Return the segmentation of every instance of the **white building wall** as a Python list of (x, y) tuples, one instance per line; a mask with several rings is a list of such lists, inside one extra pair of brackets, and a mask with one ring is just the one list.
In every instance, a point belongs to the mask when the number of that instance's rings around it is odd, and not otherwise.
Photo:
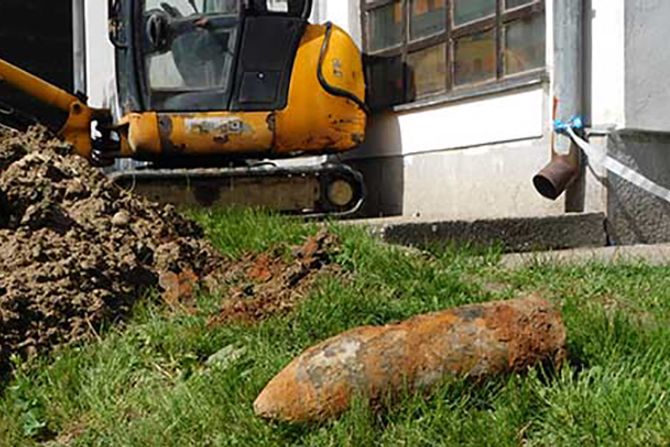
[[(620, 40), (618, 54), (618, 72), (624, 72), (619, 77), (618, 96), (622, 96), (619, 115), (624, 117), (622, 125), (618, 126), (619, 131), (607, 136), (607, 148), (611, 155), (654, 182), (666, 188), (670, 188), (670, 99), (670, 84), (667, 77), (670, 72), (670, 54), (666, 49), (670, 34), (670, 3), (666, 0), (624, 0), (619, 13), (618, 28), (625, 39)], [(652, 195), (640, 188), (612, 174), (608, 176), (607, 200), (608, 204), (608, 227), (610, 240), (620, 244), (667, 242), (670, 238), (670, 207), (667, 202)]]
[(669, 107), (670, 103), (670, 52), (666, 49), (670, 38), (670, 0), (626, 0), (625, 5), (625, 104), (626, 127), (635, 129), (662, 132), (670, 131)]
[(384, 114), (374, 117), (369, 132), (369, 143), (354, 156), (374, 156), (390, 154), (407, 155), (484, 145), (529, 139), (540, 138), (544, 135), (546, 122), (544, 110), (546, 91), (538, 85), (529, 88), (431, 107), (422, 107), (416, 110)]
[(349, 34), (360, 48), (362, 44), (362, 33), (360, 21), (360, 6), (358, 1), (348, 0), (314, 0), (313, 12), (312, 19), (313, 23), (323, 23), (327, 21), (335, 23)]
[[(618, 129), (625, 127), (626, 123), (625, 108), (625, 54), (624, 50), (625, 34), (625, 0), (585, 0), (587, 7), (585, 13), (585, 52), (589, 56), (585, 58), (584, 77), (585, 86), (584, 93), (587, 104), (587, 120), (592, 127), (599, 130)], [(593, 166), (585, 171), (584, 194), (584, 212), (607, 212), (608, 191), (601, 179), (608, 176), (604, 169)], [(607, 135), (593, 135), (590, 139), (590, 144), (607, 151), (608, 139)]]
[(110, 106), (105, 101), (105, 96), (109, 94), (109, 89), (113, 86), (115, 69), (114, 58), (114, 49), (108, 38), (107, 2), (99, 0), (86, 0), (85, 7), (86, 56), (87, 80), (87, 94), (89, 98), (89, 104), (95, 107)]
[(590, 82), (591, 92), (590, 98), (591, 110), (591, 122), (594, 127), (625, 127), (625, 33), (625, 2), (631, 0), (591, 0), (592, 10), (586, 20), (590, 22), (591, 64)]
[(588, 98), (591, 108), (591, 122), (594, 128), (630, 129), (661, 132), (670, 131), (670, 122), (667, 118), (670, 106), (670, 83), (667, 78), (670, 71), (670, 52), (663, 50), (670, 37), (670, 2), (661, 0), (590, 0), (591, 6), (589, 21), (590, 30), (589, 37), (591, 60), (588, 79), (591, 93)]
[[(405, 215), (452, 219), (467, 219), (561, 214), (565, 208), (564, 200), (550, 202), (540, 197), (534, 190), (531, 179), (550, 159), (551, 111), (551, 95), (548, 82), (532, 84), (504, 92), (475, 98), (415, 108), (402, 106), (392, 111), (372, 117), (365, 146), (348, 156), (352, 163), (361, 169), (368, 180), (368, 191), (372, 207), (368, 211), (375, 214), (398, 213)], [(357, 36), (361, 33), (359, 0), (320, 0), (326, 4), (327, 18)], [(553, 42), (550, 37), (547, 41), (547, 65), (551, 66)], [(547, 0), (547, 27), (552, 25), (552, 3)]]
[(563, 203), (544, 200), (534, 191), (531, 181), (532, 175), (539, 171), (548, 161), (547, 150), (548, 141), (541, 139), (536, 141), (526, 141), (469, 148), (460, 150), (410, 155), (404, 157), (404, 191), (403, 215), (436, 219), (472, 220), (513, 216), (526, 217), (561, 214), (563, 210)]

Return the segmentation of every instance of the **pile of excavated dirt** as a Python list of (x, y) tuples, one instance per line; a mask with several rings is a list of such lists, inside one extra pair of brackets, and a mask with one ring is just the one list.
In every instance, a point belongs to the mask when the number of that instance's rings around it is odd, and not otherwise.
[(210, 320), (210, 326), (232, 322), (240, 322), (253, 323), (275, 315), (288, 313), (305, 297), (309, 289), (319, 275), (327, 273), (338, 274), (340, 270), (334, 259), (339, 251), (339, 243), (336, 237), (324, 228), (317, 235), (310, 237), (302, 244), (291, 249), (291, 259), (287, 260), (281, 249), (254, 255), (248, 255), (241, 260), (228, 268), (225, 279), (228, 284), (232, 284), (230, 292), (223, 302), (220, 312)]
[(6, 369), (13, 354), (26, 357), (90, 335), (104, 324), (122, 318), (144, 291), (153, 288), (161, 291), (168, 301), (178, 299), (227, 264), (203, 238), (202, 230), (197, 225), (178, 214), (175, 209), (148, 202), (116, 187), (99, 170), (92, 167), (83, 159), (72, 154), (70, 146), (52, 138), (44, 129), (34, 128), (24, 134), (8, 132), (0, 133), (0, 369)]

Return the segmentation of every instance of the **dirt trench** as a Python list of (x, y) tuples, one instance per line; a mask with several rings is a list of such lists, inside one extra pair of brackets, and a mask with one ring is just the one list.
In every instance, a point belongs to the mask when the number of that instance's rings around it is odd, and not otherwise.
[(302, 244), (291, 247), (290, 257), (284, 255), (281, 247), (258, 254), (248, 254), (235, 263), (230, 265), (223, 279), (229, 287), (228, 292), (224, 297), (219, 313), (209, 320), (209, 326), (215, 326), (228, 323), (255, 323), (277, 315), (283, 315), (292, 311), (308, 293), (317, 277), (326, 274), (342, 276), (341, 268), (334, 262), (339, 251), (339, 239), (324, 226), (316, 235), (308, 237)]

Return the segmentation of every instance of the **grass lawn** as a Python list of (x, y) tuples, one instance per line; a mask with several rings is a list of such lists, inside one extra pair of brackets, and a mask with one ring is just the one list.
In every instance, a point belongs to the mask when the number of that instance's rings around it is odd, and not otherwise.
[[(96, 342), (64, 349), (50, 357), (18, 365), (14, 379), (2, 385), (0, 408), (0, 445), (143, 446), (252, 446), (277, 445), (331, 446), (536, 445), (670, 445), (670, 268), (638, 264), (574, 267), (539, 265), (511, 272), (496, 266), (497, 256), (491, 252), (478, 257), (463, 251), (436, 248), (429, 257), (380, 244), (356, 227), (332, 226), (343, 242), (338, 261), (347, 273), (345, 279), (322, 277), (295, 312), (252, 326), (235, 325), (207, 328), (206, 321), (217, 309), (221, 297), (199, 296), (198, 313), (168, 311), (148, 296), (125, 327), (104, 329)], [(352, 327), (396, 321), (418, 314), (474, 302), (511, 298), (526, 292), (537, 292), (561, 307), (567, 328), (571, 362), (549, 380), (531, 371), (528, 375), (499, 378), (479, 387), (456, 383), (444, 385), (429, 398), (409, 396), (385, 412), (375, 413), (360, 404), (339, 420), (316, 426), (294, 426), (270, 424), (254, 418), (251, 404), (264, 385), (295, 356), (314, 343)], [(249, 210), (197, 215), (215, 244), (230, 257), (283, 244), (299, 243), (305, 235), (317, 232), (317, 226)], [(238, 353), (228, 361), (207, 364), (206, 360), (226, 346)]]

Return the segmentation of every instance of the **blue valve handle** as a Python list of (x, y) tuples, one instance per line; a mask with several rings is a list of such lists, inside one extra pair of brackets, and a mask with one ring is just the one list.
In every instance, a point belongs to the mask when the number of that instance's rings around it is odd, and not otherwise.
[(584, 129), (584, 119), (580, 116), (576, 115), (571, 118), (567, 122), (557, 119), (554, 122), (554, 131), (560, 134), (566, 134), (568, 128), (576, 131), (580, 131)]

